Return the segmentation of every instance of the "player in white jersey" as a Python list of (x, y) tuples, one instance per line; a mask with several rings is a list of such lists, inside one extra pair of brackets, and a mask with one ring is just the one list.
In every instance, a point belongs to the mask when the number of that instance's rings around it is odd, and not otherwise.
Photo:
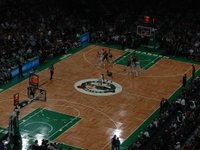
[(96, 65), (102, 64), (101, 63), (102, 61), (101, 56), (101, 52), (99, 51), (97, 51), (97, 57), (96, 55), (97, 59)]
[(102, 85), (104, 81), (104, 74), (101, 74), (98, 79), (99, 86), (100, 85)]
[(136, 63), (135, 72), (135, 76), (139, 76), (140, 74), (141, 69), (140, 64), (140, 63), (137, 59)]

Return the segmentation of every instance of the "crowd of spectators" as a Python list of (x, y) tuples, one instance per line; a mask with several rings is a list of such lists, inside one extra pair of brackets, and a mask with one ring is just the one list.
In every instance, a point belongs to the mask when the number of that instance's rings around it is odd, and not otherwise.
[(159, 117), (153, 120), (153, 121), (144, 132), (141, 133), (135, 144), (130, 145), (129, 150), (155, 150), (160, 149), (165, 150), (172, 149), (179, 150), (184, 147), (185, 143), (192, 133), (194, 133), (194, 141), (193, 139), (194, 144), (188, 143), (185, 147), (192, 146), (188, 149), (195, 146), (200, 146), (195, 143), (199, 143), (200, 135), (198, 126), (200, 125), (200, 115), (199, 117), (200, 109), (200, 103), (199, 99), (200, 95), (200, 77), (196, 77), (185, 89), (184, 87), (181, 94), (173, 103), (169, 103), (167, 99), (162, 99), (160, 105), (160, 113)]
[[(158, 29), (156, 39), (160, 42), (161, 48), (166, 50), (166, 55), (178, 55), (200, 61), (200, 36), (199, 13), (192, 11), (188, 11), (187, 15), (183, 13), (186, 9), (180, 10), (174, 7), (177, 10), (170, 13), (167, 0), (147, 2), (143, 0), (139, 3), (134, 1), (123, 0), (104, 2), (98, 0), (94, 1), (88, 0), (89, 3), (83, 0), (73, 2), (73, 7), (69, 6), (66, 8), (64, 1), (56, 2), (61, 5), (56, 5), (54, 0), (47, 1), (45, 0), (37, 0), (33, 1), (23, 0), (7, 0), (0, 3), (0, 10), (1, 14), (0, 19), (0, 85), (5, 83), (12, 79), (11, 74), (11, 70), (35, 57), (40, 57), (40, 64), (57, 55), (64, 54), (68, 52), (72, 49), (79, 46), (79, 36), (86, 32), (90, 32), (90, 40), (95, 43), (114, 44), (120, 44), (124, 48), (137, 48), (142, 44), (147, 43), (148, 38), (142, 37), (137, 35), (137, 25), (152, 26)], [(199, 122), (198, 114), (200, 105), (198, 100), (200, 81), (198, 76), (187, 89), (185, 89), (181, 95), (175, 102), (171, 104), (166, 99), (162, 99), (160, 116), (153, 121), (149, 126), (147, 130), (142, 133), (134, 145), (130, 145), (130, 149), (145, 149), (146, 145), (152, 149), (180, 149), (181, 145), (186, 141), (186, 137), (192, 132)], [(156, 20), (155, 24), (144, 24), (144, 15), (155, 16)], [(184, 8), (188, 7), (187, 0), (183, 0)], [(195, 136), (197, 140), (199, 136), (199, 129)], [(53, 144), (48, 144), (48, 147), (53, 147)]]
[(35, 140), (33, 144), (30, 146), (30, 150), (60, 150), (60, 149), (57, 145), (57, 143), (49, 143), (49, 141), (44, 139), (43, 138), (41, 145), (38, 144), (38, 140)]
[[(73, 16), (68, 15), (64, 15), (57, 9), (49, 11), (48, 9), (53, 9), (48, 7), (44, 10), (42, 9), (43, 5), (40, 6), (34, 5), (34, 2), (28, 2), (24, 3), (20, 1), (15, 1), (8, 3), (1, 9), (0, 26), (0, 75), (0, 84), (6, 82), (11, 79), (10, 71), (15, 68), (18, 64), (22, 64), (26, 62), (35, 57), (40, 57), (40, 63), (42, 63), (46, 60), (58, 54), (63, 54), (75, 47), (79, 47), (78, 35), (86, 32), (86, 28), (82, 29), (81, 20), (73, 18)], [(27, 11), (28, 6), (32, 6), (31, 10)]]
[[(134, 23), (133, 20), (128, 17), (130, 14), (122, 14), (116, 18), (112, 23), (106, 22), (103, 20), (97, 25), (99, 26), (95, 26), (95, 29), (91, 30), (91, 42), (98, 43), (109, 44), (113, 44), (122, 45), (124, 49), (124, 47), (135, 48), (139, 47), (141, 43), (143, 43), (146, 39), (145, 37), (141, 38), (137, 33), (136, 28), (137, 30), (137, 23)], [(137, 16), (137, 14), (132, 14), (133, 16)]]
[(184, 16), (182, 16), (178, 15), (172, 18), (163, 20), (162, 25), (160, 28), (159, 37), (160, 35), (160, 43), (162, 47), (162, 48), (166, 50), (166, 54), (182, 56), (198, 60), (199, 62), (200, 58), (199, 56), (200, 54), (200, 27), (199, 23), (200, 21), (197, 16), (199, 15), (193, 13), (192, 17), (190, 13), (187, 15), (183, 17), (185, 18), (180, 18)]
[(193, 134), (188, 140), (183, 147), (183, 150), (195, 150), (196, 148), (196, 150), (200, 149), (200, 125), (195, 131)]
[[(90, 32), (90, 40), (95, 43), (118, 44), (122, 45), (122, 48), (136, 48), (143, 44), (147, 44), (149, 39), (144, 36), (142, 37), (137, 34), (137, 25), (152, 26), (157, 29), (156, 39), (160, 42), (161, 48), (165, 49), (167, 55), (178, 55), (185, 56), (199, 60), (200, 52), (199, 48), (200, 46), (200, 28), (199, 24), (198, 13), (190, 12), (188, 15), (182, 14), (183, 10), (177, 10), (178, 12), (171, 13), (168, 9), (163, 9), (163, 6), (170, 6), (165, 8), (170, 8), (171, 4), (165, 0), (161, 2), (156, 1), (149, 2), (141, 1), (141, 3), (137, 3), (133, 1), (126, 0), (122, 2), (121, 0), (115, 1), (103, 2), (98, 0), (94, 2), (89, 0), (81, 0), (80, 2), (72, 1), (68, 2), (62, 1), (56, 2), (53, 0), (47, 1), (37, 0), (33, 1), (23, 0), (13, 1), (10, 0), (0, 3), (1, 10), (0, 23), (0, 84), (5, 83), (11, 79), (11, 70), (21, 63), (22, 64), (35, 57), (39, 57), (41, 63), (58, 54), (63, 54), (75, 47), (79, 46), (78, 36), (86, 32)], [(150, 15), (150, 23), (146, 24), (144, 21), (144, 15)], [(188, 5), (186, 0), (184, 0), (183, 5), (185, 2), (184, 8)], [(155, 21), (152, 25), (152, 18), (155, 17)]]
[(2, 141), (0, 139), (0, 150), (4, 150), (4, 145)]
[[(53, 142), (49, 142), (48, 140), (43, 139), (40, 145), (38, 141), (39, 140), (35, 140), (33, 144), (29, 146), (29, 149), (27, 150), (61, 150), (63, 149), (59, 146), (58, 145), (58, 144), (54, 142), (53, 144)], [(0, 150), (6, 150), (4, 143), (0, 140)], [(66, 150), (71, 150), (71, 147), (70, 147)]]

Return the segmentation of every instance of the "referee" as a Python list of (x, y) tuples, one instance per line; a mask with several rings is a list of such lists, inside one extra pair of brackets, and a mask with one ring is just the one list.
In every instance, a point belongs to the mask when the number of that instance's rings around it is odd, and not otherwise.
[(54, 79), (53, 78), (54, 72), (54, 65), (53, 64), (49, 67), (50, 73), (50, 80)]
[(196, 69), (193, 63), (192, 66), (192, 78), (194, 81)]
[(187, 74), (184, 74), (183, 78), (182, 79), (182, 86), (185, 87), (187, 82)]

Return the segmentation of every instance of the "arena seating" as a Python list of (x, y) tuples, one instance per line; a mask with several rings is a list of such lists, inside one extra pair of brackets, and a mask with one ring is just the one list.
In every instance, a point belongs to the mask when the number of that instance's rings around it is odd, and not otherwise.
[[(87, 5), (86, 0), (79, 3), (74, 1), (68, 8), (62, 6), (64, 1), (57, 2), (53, 1), (41, 0), (30, 1), (26, 0), (19, 0), (17, 1), (9, 0), (0, 2), (0, 10), (1, 14), (0, 19), (0, 85), (5, 84), (12, 79), (11, 75), (11, 71), (19, 63), (23, 63), (36, 56), (40, 57), (40, 63), (43, 63), (54, 56), (64, 54), (78, 46), (78, 37), (85, 32), (89, 32), (91, 36), (91, 42), (95, 43), (114, 44), (119, 44), (123, 47), (136, 48), (142, 44), (147, 42), (147, 39), (136, 34), (136, 28), (138, 24), (144, 24), (143, 16), (147, 14), (156, 17), (156, 21), (154, 27), (158, 29), (158, 34), (156, 38), (160, 42), (161, 48), (165, 50), (165, 55), (173, 55), (180, 56), (195, 60), (200, 62), (200, 29), (198, 8), (194, 8), (185, 0), (182, 3), (182, 7), (178, 8), (176, 2), (170, 4), (167, 0), (147, 2), (143, 0), (139, 3), (134, 1), (128, 3), (128, 0), (121, 1), (117, 1), (112, 0), (108, 2), (103, 2), (99, 0), (94, 1), (100, 5), (95, 5), (91, 1), (91, 5)], [(198, 127), (200, 122), (199, 112), (200, 113), (199, 91), (200, 89), (200, 79), (198, 76), (182, 93), (176, 101), (170, 103), (166, 100), (161, 107), (161, 112), (159, 117), (154, 120), (133, 145), (130, 145), (129, 150), (140, 149), (146, 149), (148, 144), (148, 149), (180, 149), (191, 136), (191, 133), (194, 133), (194, 143), (191, 147), (194, 145), (199, 147), (199, 131)], [(0, 149), (4, 145), (0, 141)], [(54, 147), (51, 143), (47, 145)], [(186, 8), (188, 13), (185, 14)]]
[[(78, 45), (78, 37), (83, 33), (90, 32), (91, 38), (91, 42), (97, 42), (111, 44), (119, 44), (123, 47), (136, 48), (143, 44), (149, 42), (146, 38), (138, 36), (136, 33), (137, 24), (143, 24), (149, 26), (151, 24), (144, 24), (142, 15), (148, 14), (152, 14), (151, 10), (140, 10), (140, 13), (136, 8), (135, 10), (127, 4), (125, 3), (118, 5), (118, 2), (111, 1), (103, 3), (98, 1), (99, 5), (94, 7), (101, 13), (91, 13), (94, 15), (90, 15), (93, 6), (91, 2), (91, 8), (83, 3), (70, 2), (72, 6), (68, 11), (62, 7), (64, 1), (56, 2), (56, 6), (53, 0), (47, 1), (36, 0), (35, 2), (29, 2), (25, 0), (13, 2), (9, 1), (1, 3), (0, 32), (0, 53), (1, 57), (0, 62), (0, 84), (7, 83), (11, 78), (10, 72), (19, 63), (23, 63), (36, 56), (40, 56), (40, 63), (42, 63), (58, 54), (63, 54), (67, 52)], [(166, 50), (166, 55), (177, 55), (182, 56), (199, 61), (200, 49), (199, 51), (200, 43), (200, 28), (198, 24), (198, 13), (188, 10), (190, 12), (188, 16), (181, 16), (182, 10), (178, 10), (173, 13), (174, 18), (169, 10), (162, 6), (168, 5), (172, 6), (165, 1), (158, 3), (153, 1), (151, 5), (156, 3), (157, 5), (153, 16), (157, 16), (156, 21), (153, 25), (158, 31), (157, 40), (160, 41), (161, 48)], [(78, 6), (83, 6), (83, 7), (71, 16), (70, 10)], [(137, 8), (146, 7), (141, 3), (129, 2)], [(114, 6), (119, 7), (119, 11), (115, 12)], [(85, 16), (80, 15), (82, 12), (86, 12)], [(183, 3), (183, 7), (187, 7), (187, 3)], [(47, 2), (48, 6), (43, 9), (43, 7)], [(30, 9), (24, 9), (31, 6), (31, 11), (27, 11)], [(170, 24), (166, 23), (170, 18)], [(149, 5), (146, 1), (145, 5)], [(100, 19), (96, 20), (100, 15)], [(161, 16), (165, 16), (165, 18), (161, 18)], [(50, 9), (54, 7), (57, 9)]]
[[(199, 100), (200, 90), (200, 77), (198, 77), (194, 80), (193, 80), (187, 88), (183, 89), (182, 94), (175, 101), (170, 104), (166, 101), (161, 103), (160, 112), (160, 116), (153, 121), (148, 127), (147, 130), (142, 133), (141, 134), (138, 139), (134, 144), (129, 147), (129, 150), (142, 150), (149, 149), (147, 150), (161, 149), (165, 150), (172, 149), (181, 149), (187, 140), (200, 124), (200, 119), (199, 115), (200, 111), (200, 104)], [(200, 139), (199, 138), (199, 131), (197, 131), (195, 136), (195, 141)]]

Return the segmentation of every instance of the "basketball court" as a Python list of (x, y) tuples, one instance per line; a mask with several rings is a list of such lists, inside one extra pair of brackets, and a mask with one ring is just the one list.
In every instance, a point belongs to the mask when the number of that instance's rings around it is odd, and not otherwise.
[[(96, 57), (97, 51), (103, 48), (107, 50), (109, 48), (94, 45), (90, 45), (79, 52), (59, 57), (60, 61), (54, 65), (55, 71), (53, 80), (49, 80), (49, 70), (47, 69), (38, 72), (40, 85), (39, 86), (47, 91), (47, 101), (35, 101), (24, 107), (20, 111), (20, 127), (22, 135), (24, 148), (35, 139), (43, 140), (43, 138), (63, 144), (72, 146), (76, 149), (103, 150), (110, 150), (110, 141), (114, 134), (120, 138), (121, 144), (125, 141), (159, 108), (161, 98), (170, 98), (182, 85), (182, 77), (186, 72), (189, 78), (192, 73), (191, 63), (189, 63), (173, 60), (163, 56), (155, 54), (133, 50), (124, 51), (115, 49), (111, 49), (113, 56), (113, 63), (102, 66), (96, 65)], [(9, 116), (13, 110), (13, 93), (19, 93), (21, 101), (27, 99), (27, 88), (29, 80), (27, 79), (1, 92), (0, 105), (0, 123), (1, 131), (8, 127)], [(127, 58), (132, 55), (138, 57), (141, 62), (142, 71), (140, 77), (135, 77), (127, 73), (124, 69)], [(107, 69), (113, 72), (113, 82), (108, 88), (106, 84), (103, 89), (97, 85), (97, 79), (102, 74), (106, 74)], [(200, 67), (199, 65), (195, 65), (197, 71)]]

